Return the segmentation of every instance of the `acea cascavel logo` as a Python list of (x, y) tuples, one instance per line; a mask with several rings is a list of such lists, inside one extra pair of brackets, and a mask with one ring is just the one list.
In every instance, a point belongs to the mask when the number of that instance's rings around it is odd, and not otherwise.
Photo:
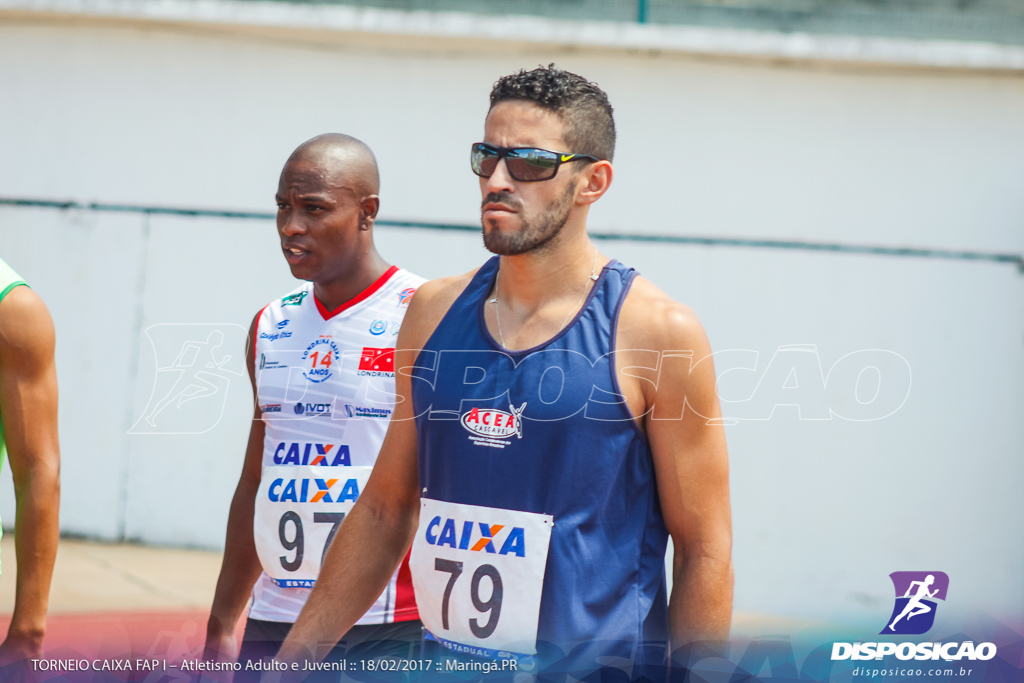
[(903, 571), (890, 574), (896, 595), (893, 611), (886, 626), (879, 634), (903, 634), (910, 635), (926, 633), (933, 625), (936, 614), (937, 605), (936, 600), (945, 601), (949, 583), (949, 578), (945, 573), (937, 571)]

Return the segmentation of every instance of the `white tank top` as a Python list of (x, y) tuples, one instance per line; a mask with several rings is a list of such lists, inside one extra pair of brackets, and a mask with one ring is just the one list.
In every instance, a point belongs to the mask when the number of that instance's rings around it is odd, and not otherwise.
[[(412, 296), (424, 279), (393, 266), (372, 285), (335, 311), (327, 311), (314, 295), (312, 283), (306, 283), (288, 295), (266, 306), (257, 317), (254, 351), (258, 400), (265, 426), (261, 482), (256, 502), (254, 535), (263, 570), (254, 587), (250, 618), (269, 621), (294, 622), (306, 601), (327, 545), (365, 484), (383, 441), (394, 405), (395, 382), (393, 353), (398, 331)], [(375, 603), (357, 622), (360, 626), (418, 619), (407, 557)]]

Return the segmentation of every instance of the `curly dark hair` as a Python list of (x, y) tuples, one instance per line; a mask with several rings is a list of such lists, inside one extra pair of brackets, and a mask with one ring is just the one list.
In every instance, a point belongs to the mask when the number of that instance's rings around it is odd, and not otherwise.
[(564, 138), (570, 149), (564, 151), (593, 156), (611, 161), (613, 157), (616, 137), (612, 107), (605, 92), (595, 84), (576, 74), (556, 68), (553, 63), (545, 67), (541, 66), (530, 71), (521, 70), (517, 73), (500, 78), (494, 85), (490, 94), (491, 108), (504, 100), (526, 100), (555, 113), (565, 124)]

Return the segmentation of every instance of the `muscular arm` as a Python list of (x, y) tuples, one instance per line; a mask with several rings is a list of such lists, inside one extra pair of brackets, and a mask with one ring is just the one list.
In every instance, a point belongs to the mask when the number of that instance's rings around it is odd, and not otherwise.
[(27, 287), (16, 287), (0, 303), (0, 409), (16, 497), (15, 544), (17, 567), (15, 609), (6, 639), (0, 647), (0, 665), (15, 660), (39, 656), (44, 634), (49, 591), (59, 535), (59, 453), (57, 419), (57, 380), (54, 360), (55, 336), (52, 320), (42, 300)]
[(300, 658), (322, 659), (338, 640), (373, 603), (381, 593), (412, 542), (418, 520), (419, 490), (416, 435), (409, 368), (441, 318), (468, 280), (468, 276), (426, 283), (419, 288), (406, 315), (397, 342), (396, 361), (396, 406), (390, 425), (369, 481), (340, 528), (326, 556), (317, 581), (306, 604), (276, 657), (279, 661), (293, 662)]
[[(255, 408), (241, 474), (229, 511), (224, 555), (208, 622), (204, 656), (208, 659), (233, 658), (238, 654), (234, 633), (236, 624), (244, 609), (261, 569), (254, 542), (253, 525), (255, 500), (260, 481), (265, 426), (258, 406), (253, 345), (248, 343), (246, 353), (246, 363), (252, 384)], [(250, 329), (249, 340), (255, 339), (258, 314)]]
[(277, 657), (280, 661), (294, 661), (301, 657), (320, 660), (373, 603), (383, 590), (410, 545), (416, 527), (418, 508), (415, 424), (411, 419), (411, 409), (398, 406), (368, 484), (339, 530), (325, 558), (317, 581), (304, 607)]
[(647, 282), (637, 281), (637, 296), (623, 312), (622, 327), (640, 331), (630, 339), (636, 348), (678, 353), (674, 358), (663, 357), (657, 383), (643, 383), (644, 427), (651, 445), (662, 512), (675, 549), (672, 590), (669, 603), (670, 638), (673, 649), (698, 641), (723, 641), (728, 638), (732, 608), (733, 570), (731, 560), (731, 518), (728, 481), (728, 460), (723, 427), (707, 421), (721, 418), (710, 346), (700, 322), (689, 309), (668, 299)]

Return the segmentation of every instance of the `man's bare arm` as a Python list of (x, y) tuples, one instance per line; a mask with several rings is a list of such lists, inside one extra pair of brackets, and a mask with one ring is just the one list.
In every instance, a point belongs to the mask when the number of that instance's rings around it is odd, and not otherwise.
[(259, 408), (256, 388), (254, 351), (251, 341), (255, 339), (258, 313), (250, 328), (246, 352), (246, 362), (252, 385), (255, 408), (241, 474), (229, 511), (224, 554), (207, 627), (204, 657), (213, 660), (236, 657), (238, 648), (235, 636), (235, 627), (248, 601), (252, 588), (259, 576), (261, 568), (255, 547), (253, 528), (255, 500), (260, 482), (265, 427)]
[(673, 649), (698, 641), (726, 641), (731, 623), (733, 583), (731, 520), (727, 453), (710, 347), (700, 322), (689, 308), (672, 301), (646, 281), (640, 279), (623, 310), (622, 329), (642, 330), (629, 340), (636, 348), (678, 353), (683, 357), (663, 358), (657, 383), (641, 383), (645, 413), (643, 424), (652, 449), (662, 513), (674, 544), (673, 585), (669, 603), (670, 638)]
[[(415, 424), (409, 419), (392, 419), (379, 457), (366, 487), (342, 524), (326, 555), (317, 580), (303, 609), (277, 655), (278, 660), (289, 662), (304, 658), (321, 660), (380, 595), (411, 543), (418, 516), (416, 445)], [(401, 418), (403, 411), (396, 407), (395, 418)]]
[(426, 283), (419, 288), (411, 303), (398, 337), (395, 361), (396, 373), (396, 405), (390, 425), (368, 483), (342, 524), (323, 562), (319, 576), (311, 594), (276, 659), (292, 663), (301, 658), (322, 659), (381, 593), (411, 544), (418, 520), (419, 490), (416, 434), (409, 369), (414, 365), (417, 355), (451, 304), (468, 282), (469, 275)]
[(40, 655), (44, 635), (49, 592), (59, 535), (59, 455), (57, 413), (57, 382), (54, 358), (55, 334), (52, 320), (42, 299), (27, 287), (16, 287), (0, 303), (0, 409), (16, 497), (15, 544), (17, 567), (15, 608), (6, 639), (0, 647), (0, 664)]

